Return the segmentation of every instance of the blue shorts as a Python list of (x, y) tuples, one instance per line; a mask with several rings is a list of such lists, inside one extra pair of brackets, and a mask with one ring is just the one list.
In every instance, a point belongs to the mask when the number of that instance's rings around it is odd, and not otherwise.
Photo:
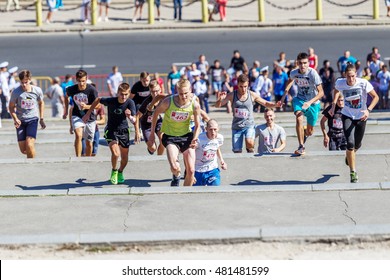
[(222, 89), (222, 81), (213, 81), (212, 83), (214, 92), (218, 92), (216, 91), (220, 92)]
[(30, 137), (36, 139), (38, 126), (38, 118), (31, 118), (33, 119), (29, 119), (21, 121), (21, 126), (20, 124), (19, 128), (16, 128), (17, 134), (17, 138), (18, 142), (23, 141), (25, 141), (27, 137)]
[(220, 176), (220, 170), (219, 168), (215, 168), (215, 169), (205, 172), (196, 172), (195, 170), (195, 175), (196, 183), (193, 185), (196, 186), (219, 186), (220, 184), (221, 179)]
[(303, 111), (302, 107), (305, 102), (305, 101), (299, 98), (295, 97), (294, 97), (292, 101), (293, 108), (295, 113), (298, 111), (302, 111), (304, 115), (307, 119), (307, 124), (313, 127), (316, 125), (320, 111), (320, 103), (314, 104), (311, 105), (308, 109), (304, 110)]
[(232, 130), (232, 146), (233, 152), (240, 152), (242, 151), (244, 138), (247, 139), (255, 139), (255, 128), (254, 126), (250, 126), (239, 130)]

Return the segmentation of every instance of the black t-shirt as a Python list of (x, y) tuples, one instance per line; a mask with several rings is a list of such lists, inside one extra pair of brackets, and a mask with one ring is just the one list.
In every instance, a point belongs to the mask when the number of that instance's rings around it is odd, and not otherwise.
[[(142, 116), (140, 119), (140, 123), (141, 127), (142, 130), (146, 130), (151, 128), (152, 119), (154, 111), (148, 111), (147, 108), (148, 104), (154, 99), (152, 98), (154, 97), (150, 96), (146, 98), (140, 107), (139, 110), (143, 115)], [(161, 116), (159, 116), (158, 119), (161, 119)]]
[[(66, 88), (66, 92), (67, 96), (71, 97), (74, 103), (73, 109), (72, 112), (72, 116), (77, 116), (81, 118), (85, 115), (88, 110), (89, 109), (83, 110), (81, 110), (80, 103), (83, 102), (88, 105), (91, 105), (98, 96), (98, 92), (97, 91), (92, 85), (88, 84), (85, 90), (79, 90), (78, 85), (76, 84)], [(92, 112), (90, 116), (89, 122), (94, 121), (96, 120), (96, 116), (94, 112)]]
[(105, 97), (100, 100), (100, 103), (108, 107), (108, 119), (107, 126), (109, 130), (125, 129), (129, 127), (125, 113), (126, 109), (128, 109), (131, 111), (131, 115), (134, 116), (136, 113), (136, 109), (133, 100), (129, 99), (123, 103), (119, 103), (118, 98), (116, 97)]
[(131, 93), (135, 95), (133, 99), (135, 105), (141, 105), (144, 100), (149, 96), (150, 96), (150, 91), (148, 86), (146, 87), (143, 86), (141, 81), (139, 81), (135, 83), (131, 89)]
[(338, 134), (343, 132), (342, 117), (341, 110), (343, 109), (336, 105), (335, 107), (334, 116), (330, 116), (329, 111), (331, 109), (332, 105), (329, 105), (323, 112), (322, 114), (326, 117), (327, 117), (329, 130), (329, 134)]
[(243, 57), (240, 56), (239, 58), (233, 57), (231, 60), (231, 64), (236, 71), (241, 70), (239, 71), (244, 71), (244, 65), (245, 61)]

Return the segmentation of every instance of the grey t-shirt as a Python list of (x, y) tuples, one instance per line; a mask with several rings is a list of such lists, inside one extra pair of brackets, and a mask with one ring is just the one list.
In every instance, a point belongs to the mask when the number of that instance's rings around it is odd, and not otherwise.
[[(302, 74), (299, 71), (299, 69), (295, 69), (291, 71), (290, 76), (290, 78), (294, 80), (296, 85), (298, 86), (298, 90), (297, 97), (302, 100), (307, 101), (311, 100), (313, 98), (318, 94), (317, 87), (318, 85), (322, 84), (322, 80), (321, 78), (315, 70), (311, 68), (309, 68), (306, 73)], [(319, 101), (315, 102), (319, 104)]]
[(259, 137), (258, 148), (258, 153), (260, 154), (271, 153), (271, 149), (277, 148), (277, 143), (281, 140), (285, 141), (286, 139), (286, 134), (284, 129), (280, 126), (276, 124), (274, 125), (274, 129), (268, 129), (266, 124), (262, 124), (257, 126), (256, 126), (255, 130), (256, 134), (255, 133), (256, 137)]
[(43, 93), (41, 88), (34, 86), (30, 86), (32, 87), (31, 92), (25, 92), (21, 86), (18, 86), (13, 92), (11, 96), (10, 102), (15, 103), (16, 107), (16, 115), (20, 120), (24, 120), (34, 118), (39, 118), (39, 109), (38, 102), (43, 101)]

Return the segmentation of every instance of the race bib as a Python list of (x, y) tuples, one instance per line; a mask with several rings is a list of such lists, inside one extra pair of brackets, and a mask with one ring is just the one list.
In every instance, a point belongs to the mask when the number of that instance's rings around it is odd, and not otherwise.
[(200, 161), (204, 162), (208, 162), (211, 161), (215, 158), (216, 152), (212, 150), (207, 150), (203, 152), (202, 160)]
[(142, 92), (138, 92), (139, 96), (144, 97), (146, 97), (150, 95), (150, 92), (149, 91), (146, 91)]
[(172, 111), (174, 112), (171, 112), (170, 118), (174, 121), (179, 122), (183, 122), (189, 119), (190, 114), (188, 113), (190, 112), (178, 112)]
[(340, 129), (344, 128), (343, 127), (343, 124), (341, 119), (339, 118), (335, 119), (333, 119), (333, 128)]
[(310, 86), (309, 81), (309, 79), (301, 78), (296, 78), (295, 80), (295, 84), (296, 83), (298, 87), (308, 87)]
[(25, 99), (21, 101), (21, 108), (23, 109), (27, 109), (29, 110), (34, 108), (35, 107), (35, 103), (34, 100), (30, 99)]
[(249, 117), (249, 111), (247, 109), (241, 108), (235, 108), (234, 115), (235, 117), (240, 118), (244, 118), (244, 119)]

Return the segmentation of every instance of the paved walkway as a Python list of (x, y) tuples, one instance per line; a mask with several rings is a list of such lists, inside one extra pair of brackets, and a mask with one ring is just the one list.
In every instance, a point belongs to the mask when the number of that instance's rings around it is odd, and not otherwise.
[[(316, 1), (308, 0), (291, 1), (287, 0), (265, 0), (265, 18), (263, 22), (259, 22), (258, 9), (258, 1), (240, 0), (229, 1), (227, 11), (227, 22), (218, 21), (218, 15), (213, 17), (217, 20), (206, 24), (201, 22), (201, 2), (198, 1), (186, 6), (189, 2), (185, 2), (183, 9), (183, 20), (178, 22), (173, 21), (172, 1), (162, 1), (161, 14), (162, 22), (157, 21), (151, 26), (147, 21), (147, 5), (144, 6), (143, 19), (133, 24), (132, 19), (134, 11), (132, 2), (121, 0), (113, 1), (112, 8), (109, 12), (110, 22), (99, 22), (96, 26), (86, 25), (80, 19), (80, 8), (76, 8), (81, 1), (72, 1), (64, 1), (65, 5), (64, 9), (53, 14), (53, 24), (44, 24), (40, 27), (36, 27), (35, 18), (36, 18), (34, 6), (20, 11), (0, 13), (0, 22), (1, 26), (0, 33), (35, 32), (61, 32), (78, 31), (87, 29), (93, 31), (109, 31), (155, 29), (216, 28), (267, 27), (319, 26), (332, 26), (336, 25), (351, 26), (390, 25), (390, 18), (386, 16), (386, 8), (383, 0), (379, 1), (380, 16), (378, 20), (373, 20), (373, 0), (368, 0), (360, 5), (352, 5), (362, 1), (352, 0), (322, 1), (323, 11), (323, 18), (320, 22), (316, 20)], [(22, 1), (22, 6), (32, 5), (33, 1)], [(43, 11), (43, 19), (45, 19), (47, 11)], [(306, 3), (302, 8), (294, 9)], [(339, 3), (339, 5), (331, 4), (332, 3)]]

